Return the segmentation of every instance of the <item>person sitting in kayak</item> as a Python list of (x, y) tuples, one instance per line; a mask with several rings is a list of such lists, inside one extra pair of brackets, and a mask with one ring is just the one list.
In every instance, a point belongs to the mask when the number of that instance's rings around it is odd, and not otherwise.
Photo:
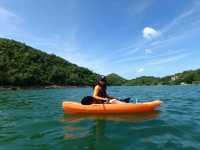
[(107, 84), (106, 77), (104, 76), (102, 76), (98, 82), (94, 87), (93, 96), (88, 96), (84, 97), (81, 101), (81, 104), (86, 105), (96, 104), (111, 103), (111, 104), (124, 103), (124, 102), (127, 103), (129, 102), (130, 98), (122, 99), (124, 100), (119, 100), (116, 98), (112, 96), (108, 95), (107, 90), (106, 92), (107, 88)]
[(93, 93), (93, 98), (95, 99), (95, 103), (113, 103), (111, 104), (124, 103), (120, 101), (116, 98), (112, 96), (108, 95), (107, 90), (106, 92), (107, 88), (107, 81), (105, 76), (102, 76), (98, 82), (97, 85), (95, 85)]

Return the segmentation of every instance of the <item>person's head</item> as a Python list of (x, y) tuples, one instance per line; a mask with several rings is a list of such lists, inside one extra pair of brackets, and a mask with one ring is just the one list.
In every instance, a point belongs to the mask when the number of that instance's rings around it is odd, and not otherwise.
[(106, 77), (105, 76), (101, 76), (98, 83), (102, 86), (105, 86), (107, 84)]

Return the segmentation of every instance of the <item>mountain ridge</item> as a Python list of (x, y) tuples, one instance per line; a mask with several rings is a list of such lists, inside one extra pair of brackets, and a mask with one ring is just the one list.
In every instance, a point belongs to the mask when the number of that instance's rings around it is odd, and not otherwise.
[[(4, 38), (0, 38), (0, 86), (50, 86), (54, 85), (67, 86), (90, 86), (94, 84), (98, 80), (100, 75), (92, 71), (87, 68), (79, 66), (53, 54), (49, 54), (40, 50), (34, 48), (23, 43), (17, 41)], [(144, 76), (139, 77), (132, 79), (126, 79), (122, 77), (115, 73), (107, 74), (108, 85), (164, 85), (187, 84), (200, 83), (200, 69), (195, 70), (190, 70), (175, 74), (162, 77)]]

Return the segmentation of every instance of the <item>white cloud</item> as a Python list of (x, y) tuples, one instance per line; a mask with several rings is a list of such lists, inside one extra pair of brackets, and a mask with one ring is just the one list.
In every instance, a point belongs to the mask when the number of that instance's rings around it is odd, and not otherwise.
[(195, 13), (196, 9), (195, 7), (189, 10), (184, 12), (177, 17), (175, 18), (161, 30), (162, 33), (167, 32), (171, 30), (173, 29), (171, 28), (173, 28), (180, 24), (181, 22), (186, 20), (186, 19), (191, 17), (191, 15)]
[(143, 33), (143, 37), (146, 39), (152, 39), (157, 37), (161, 34), (159, 32), (154, 29), (150, 27), (145, 27), (142, 32)]
[(175, 56), (173, 56), (165, 58), (159, 59), (148, 64), (152, 65), (156, 65), (165, 64), (170, 62), (177, 61), (184, 58), (189, 56), (189, 53), (185, 53)]
[[(199, 25), (200, 27), (200, 20), (199, 22), (200, 14), (200, 3), (194, 3), (191, 7), (187, 9), (174, 18), (172, 21), (165, 25), (161, 28), (159, 28), (159, 30), (148, 27), (144, 28), (142, 32), (145, 39), (155, 39), (153, 40), (143, 40), (142, 38), (138, 38), (138, 40), (136, 41), (132, 47), (132, 50), (136, 48), (140, 50), (144, 50), (146, 54), (149, 53), (147, 54), (151, 53), (147, 50), (144, 49), (151, 49), (151, 51), (156, 49), (160, 52), (162, 50), (164, 54), (166, 53), (166, 49), (168, 49), (172, 46), (178, 42), (184, 41), (186, 39), (198, 34), (200, 30)], [(120, 55), (120, 58), (116, 58), (117, 62), (117, 63), (130, 62), (138, 60), (135, 56), (139, 57), (141, 57), (136, 55), (140, 54), (130, 53), (128, 49), (128, 51), (122, 51), (123, 55)], [(162, 35), (162, 37), (158, 38), (154, 38), (160, 36)], [(183, 48), (182, 46), (179, 48)], [(144, 56), (142, 56), (142, 60)], [(173, 52), (170, 50), (169, 50), (169, 51)], [(149, 56), (151, 55), (146, 55)]]
[(137, 72), (140, 73), (144, 72), (144, 68), (139, 68)]
[(138, 52), (140, 50), (137, 48), (132, 48), (134, 49), (129, 49), (124, 52), (125, 53), (120, 54), (121, 59), (123, 57), (128, 57), (126, 56), (130, 57), (129, 56), (134, 54)]
[(152, 53), (152, 49), (146, 48), (145, 51), (146, 54), (151, 54)]
[(0, 22), (3, 23), (7, 21), (11, 21), (12, 19), (12, 21), (19, 18), (18, 17), (17, 15), (16, 15), (12, 12), (6, 9), (7, 8), (0, 7)]
[(20, 26), (23, 21), (24, 20), (13, 12), (5, 8), (0, 6), (0, 36), (2, 37), (6, 37), (13, 38), (13, 34), (14, 35), (18, 32), (20, 32)]
[(141, 14), (146, 11), (149, 9), (147, 8), (149, 8), (153, 5), (154, 1), (155, 0), (151, 0), (145, 1), (147, 0), (143, 0), (137, 1), (139, 0), (133, 0), (132, 3), (131, 2), (129, 9), (128, 7), (128, 11), (131, 16), (135, 16), (136, 15)]

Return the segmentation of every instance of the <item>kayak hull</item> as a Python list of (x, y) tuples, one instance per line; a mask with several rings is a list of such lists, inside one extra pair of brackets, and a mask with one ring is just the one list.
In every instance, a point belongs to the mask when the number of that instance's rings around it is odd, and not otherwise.
[(100, 104), (82, 105), (81, 103), (70, 101), (64, 101), (62, 104), (64, 112), (64, 113), (73, 114), (105, 114), (122, 113), (133, 113), (148, 112), (154, 110), (161, 105), (162, 102), (159, 100), (154, 100), (150, 102), (136, 103), (131, 103), (113, 104)]

